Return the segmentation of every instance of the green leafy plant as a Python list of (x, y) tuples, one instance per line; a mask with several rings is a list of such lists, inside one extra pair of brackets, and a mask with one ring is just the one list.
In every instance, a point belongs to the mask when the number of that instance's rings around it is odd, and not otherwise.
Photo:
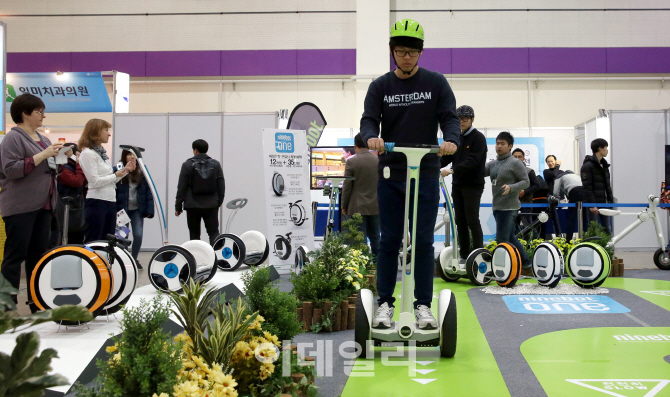
[(171, 336), (162, 330), (162, 326), (169, 316), (169, 304), (162, 301), (161, 296), (157, 296), (149, 302), (142, 299), (136, 308), (123, 308), (123, 317), (120, 321), (122, 332), (120, 336), (115, 339), (115, 345), (107, 348), (107, 352), (112, 356), (109, 360), (98, 360), (97, 364), (100, 371), (96, 381), (101, 385), (98, 396), (105, 397), (146, 396), (163, 393), (171, 394), (178, 381), (177, 375), (182, 366), (182, 343), (173, 343)]
[(212, 288), (207, 289), (202, 285), (190, 279), (189, 283), (183, 285), (183, 295), (173, 291), (168, 291), (169, 297), (173, 307), (170, 311), (175, 315), (187, 334), (191, 337), (193, 344), (193, 351), (195, 355), (202, 355), (199, 336), (203, 334), (214, 304), (218, 298), (217, 291)]
[(597, 238), (589, 241), (602, 246), (612, 259), (615, 259), (614, 250), (610, 247), (607, 246), (610, 241), (612, 236), (608, 233), (604, 227), (595, 221), (590, 221), (587, 232), (584, 235), (584, 239), (595, 237)]
[(259, 313), (265, 320), (264, 328), (269, 332), (276, 335), (282, 340), (291, 340), (296, 335), (303, 332), (301, 323), (298, 321), (296, 309), (299, 303), (294, 294), (280, 291), (270, 280), (270, 271), (268, 266), (259, 266), (246, 273), (241, 277), (245, 287), (246, 302), (251, 310)]
[(214, 322), (206, 324), (206, 335), (201, 333), (196, 337), (199, 339), (200, 353), (204, 360), (210, 365), (216, 363), (222, 366), (224, 373), (229, 373), (228, 368), (237, 343), (244, 337), (247, 329), (257, 318), (258, 312), (250, 314), (241, 297), (231, 304), (227, 304), (224, 296), (216, 305), (214, 309)]
[(343, 231), (342, 235), (343, 239), (347, 244), (349, 248), (360, 251), (360, 253), (368, 258), (368, 260), (363, 268), (361, 268), (361, 273), (368, 274), (371, 270), (375, 270), (376, 261), (366, 241), (364, 233), (359, 228), (362, 223), (362, 216), (359, 214), (353, 214), (351, 218), (341, 223)]
[[(53, 349), (44, 349), (38, 356), (40, 339), (36, 332), (27, 332), (19, 335), (16, 339), (16, 345), (11, 355), (0, 352), (0, 397), (11, 396), (41, 396), (46, 388), (70, 384), (66, 378), (57, 374), (48, 374), (52, 369), (50, 365), (53, 358), (57, 358), (57, 352)], [(79, 306), (65, 305), (53, 310), (39, 312), (26, 316), (17, 316), (16, 311), (16, 306), (11, 297), (19, 292), (0, 274), (0, 335), (25, 324), (32, 326), (45, 322), (66, 320), (85, 322), (93, 319), (92, 315), (85, 307)]]

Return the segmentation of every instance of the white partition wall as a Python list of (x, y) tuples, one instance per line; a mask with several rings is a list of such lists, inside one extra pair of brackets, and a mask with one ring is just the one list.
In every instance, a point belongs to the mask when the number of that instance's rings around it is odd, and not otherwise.
[[(166, 212), (167, 184), (167, 114), (117, 114), (113, 128), (113, 158), (114, 164), (120, 159), (121, 151), (118, 146), (122, 144), (128, 144), (142, 147), (146, 149), (142, 156), (157, 189), (164, 214)], [(162, 246), (159, 220), (161, 215), (157, 212), (153, 219), (145, 219), (144, 224), (143, 247), (155, 249)]]
[[(665, 147), (668, 128), (666, 121), (666, 111), (610, 111), (611, 130), (610, 155), (608, 160), (611, 164), (613, 193), (621, 203), (643, 203), (647, 201), (646, 197), (651, 194), (658, 196), (660, 192), (660, 186), (665, 177)], [(623, 250), (656, 250), (658, 246), (654, 228), (652, 222), (646, 222), (618, 243), (616, 248)], [(614, 232), (618, 233), (635, 219), (634, 217), (620, 217), (615, 217)], [(665, 210), (659, 210), (660, 218), (664, 233), (667, 229), (667, 216)], [(625, 212), (640, 212), (643, 208), (619, 208)]]
[[(168, 241), (172, 244), (181, 244), (189, 240), (189, 233), (186, 220), (186, 213), (182, 213), (179, 217), (175, 217), (175, 204), (178, 181), (182, 163), (193, 156), (192, 142), (197, 139), (203, 139), (208, 142), (209, 146), (207, 154), (214, 159), (222, 162), (222, 152), (221, 148), (222, 136), (222, 113), (205, 113), (179, 114), (169, 113), (168, 118), (168, 137), (167, 166), (168, 182), (166, 212), (169, 226)], [(201, 239), (208, 242), (208, 239), (204, 223), (201, 223)], [(220, 232), (224, 231), (220, 226)]]
[[(239, 235), (248, 230), (258, 230), (265, 234), (265, 199), (263, 188), (271, 185), (263, 183), (262, 152), (262, 140), (261, 133), (263, 128), (275, 128), (276, 113), (209, 113), (173, 114), (116, 114), (113, 135), (113, 158), (116, 163), (120, 157), (121, 151), (117, 145), (129, 144), (146, 148), (143, 157), (158, 191), (161, 206), (167, 220), (168, 232), (167, 240), (172, 244), (181, 244), (190, 239), (184, 213), (179, 218), (174, 215), (177, 184), (182, 163), (192, 156), (192, 142), (199, 137), (209, 142), (208, 154), (222, 163), (226, 185), (226, 195), (220, 218), (220, 232), (224, 231), (229, 213), (224, 204), (235, 198), (244, 197), (249, 199), (247, 206), (238, 212), (231, 231)], [(162, 246), (159, 217), (157, 213), (153, 219), (145, 219), (142, 250), (154, 250)], [(207, 240), (206, 229), (201, 224), (201, 239)]]
[[(230, 232), (239, 235), (248, 230), (257, 230), (264, 234), (269, 242), (272, 236), (267, 236), (266, 229), (265, 189), (271, 189), (271, 184), (263, 180), (264, 171), (262, 161), (262, 128), (275, 128), (276, 120), (276, 113), (240, 114), (226, 114), (223, 119), (223, 166), (226, 183), (226, 203), (236, 198), (247, 198), (248, 202), (244, 209), (239, 210), (232, 224)], [(230, 212), (223, 204), (222, 211), (222, 231), (226, 225)]]

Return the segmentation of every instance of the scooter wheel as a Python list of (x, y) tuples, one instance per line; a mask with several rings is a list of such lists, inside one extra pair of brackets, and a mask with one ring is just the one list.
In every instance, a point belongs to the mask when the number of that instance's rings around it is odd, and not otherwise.
[[(455, 355), (457, 344), (457, 313), (456, 300), (452, 291), (441, 291), (450, 294), (449, 302), (440, 327), (441, 336), (440, 337), (440, 356), (450, 358)], [(444, 299), (440, 299), (441, 305)]]
[(491, 271), (492, 253), (487, 249), (483, 248), (479, 248), (470, 253), (470, 254), (466, 260), (466, 270), (468, 278), (473, 285), (480, 286), (488, 285), (492, 280), (490, 275), (486, 275)]
[(371, 291), (362, 289), (356, 299), (355, 328), (354, 338), (357, 345), (360, 346), (360, 353), (358, 353), (358, 357), (363, 358), (369, 357), (373, 344), (371, 340), (371, 320), (366, 312), (364, 303), (363, 302), (364, 296), (368, 299), (373, 299)]
[(655, 264), (659, 269), (664, 270), (670, 270), (670, 254), (667, 250), (661, 249), (659, 248), (655, 253), (653, 259)]
[(233, 271), (240, 267), (245, 259), (246, 253), (246, 247), (243, 241), (237, 236), (233, 234), (222, 234), (217, 236), (212, 245), (216, 255), (218, 268), (224, 271)]
[(539, 285), (553, 288), (557, 286), (561, 280), (564, 269), (564, 263), (563, 256), (560, 249), (554, 244), (549, 242), (538, 244), (534, 252), (532, 260), (533, 273), (537, 279)]
[(435, 260), (435, 268), (436, 272), (440, 278), (447, 282), (455, 282), (459, 280), (461, 276), (457, 275), (451, 275), (445, 272), (441, 265), (440, 256), (438, 256)]
[(253, 230), (243, 233), (240, 237), (245, 246), (246, 254), (243, 263), (251, 267), (261, 264), (266, 260), (269, 253), (269, 245), (264, 235), (260, 232)]
[(498, 285), (505, 288), (513, 288), (520, 277), (521, 265), (520, 255), (518, 249), (509, 243), (500, 243), (495, 248), (492, 255), (492, 268)]
[(572, 279), (575, 284), (583, 288), (596, 288), (603, 284), (610, 272), (611, 268), (611, 260), (608, 254), (602, 246), (589, 242), (584, 242), (576, 245), (569, 252), (566, 262), (567, 273)]
[(167, 245), (156, 250), (151, 259), (148, 267), (149, 279), (151, 283), (157, 290), (181, 293), (183, 289), (182, 285), (189, 282), (189, 279), (196, 274), (196, 261), (193, 255), (187, 250), (179, 246), (173, 245)]
[(295, 260), (293, 270), (296, 274), (300, 274), (305, 266), (310, 263), (309, 256), (308, 258), (309, 249), (304, 246), (300, 246), (296, 251)]

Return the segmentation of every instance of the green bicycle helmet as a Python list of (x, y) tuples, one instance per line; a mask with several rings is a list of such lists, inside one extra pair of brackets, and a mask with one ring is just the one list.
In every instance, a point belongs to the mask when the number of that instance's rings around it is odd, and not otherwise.
[(390, 34), (390, 38), (399, 37), (409, 37), (421, 40), (422, 42), (424, 39), (424, 32), (423, 28), (417, 21), (410, 19), (402, 19), (394, 24), (391, 29)]

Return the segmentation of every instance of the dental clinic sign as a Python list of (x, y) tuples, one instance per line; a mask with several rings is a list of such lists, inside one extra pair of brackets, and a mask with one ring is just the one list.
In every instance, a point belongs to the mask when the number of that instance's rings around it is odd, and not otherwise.
[(629, 309), (608, 297), (599, 295), (507, 295), (502, 298), (511, 312), (525, 314), (591, 314), (614, 313), (623, 313), (630, 312)]
[(68, 73), (8, 73), (6, 88), (6, 112), (10, 111), (11, 104), (17, 96), (28, 93), (40, 97), (45, 104), (47, 113), (76, 113), (99, 112), (112, 112), (112, 106), (108, 92), (100, 72), (80, 72)]

